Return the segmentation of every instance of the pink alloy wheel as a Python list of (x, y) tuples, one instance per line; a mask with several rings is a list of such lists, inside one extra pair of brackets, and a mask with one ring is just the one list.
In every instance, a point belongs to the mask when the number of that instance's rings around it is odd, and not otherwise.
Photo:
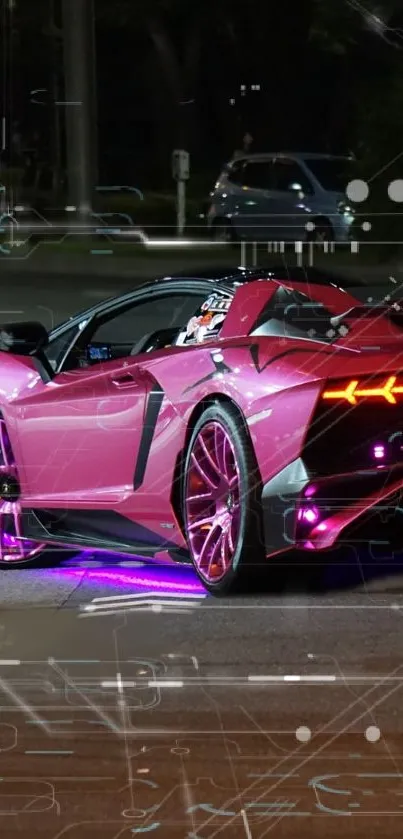
[[(22, 522), (21, 507), (18, 498), (14, 500), (0, 500), (0, 564), (7, 564), (27, 562), (43, 549), (43, 545), (22, 538)], [(18, 486), (18, 475), (14, 457), (4, 420), (0, 416), (0, 499), (2, 486), (6, 485), (10, 478), (15, 480), (16, 486)]]
[(233, 445), (226, 429), (218, 422), (209, 422), (200, 430), (193, 444), (186, 482), (185, 509), (187, 531), (194, 561), (200, 575), (208, 582), (214, 583), (220, 581), (231, 567), (239, 538), (241, 519), (240, 476)]

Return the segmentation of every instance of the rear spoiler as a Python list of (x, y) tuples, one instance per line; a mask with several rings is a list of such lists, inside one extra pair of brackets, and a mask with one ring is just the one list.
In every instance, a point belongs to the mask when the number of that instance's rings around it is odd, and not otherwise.
[(375, 319), (378, 317), (386, 317), (399, 326), (403, 327), (403, 301), (396, 301), (390, 304), (382, 302), (378, 304), (369, 304), (356, 306), (351, 308), (341, 315), (331, 318), (331, 325), (336, 328), (346, 321), (360, 319), (364, 318), (369, 319)]

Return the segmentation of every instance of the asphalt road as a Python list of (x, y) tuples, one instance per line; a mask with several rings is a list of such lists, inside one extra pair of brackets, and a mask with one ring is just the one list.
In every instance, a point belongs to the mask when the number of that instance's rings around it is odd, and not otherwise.
[(0, 275), (0, 320), (4, 322), (8, 320), (40, 320), (49, 330), (72, 315), (116, 294), (122, 293), (138, 284), (141, 280), (132, 280), (128, 277), (110, 276), (97, 278), (83, 273), (52, 276), (47, 274), (42, 277), (29, 273)]
[[(32, 319), (40, 320), (49, 330), (72, 315), (89, 307), (97, 302), (130, 290), (142, 282), (167, 274), (175, 274), (178, 263), (164, 264), (163, 260), (157, 259), (154, 264), (151, 258), (136, 263), (135, 271), (129, 267), (130, 260), (115, 260), (114, 265), (119, 265), (120, 271), (108, 273), (106, 267), (98, 275), (93, 272), (93, 263), (88, 263), (91, 270), (85, 271), (82, 258), (77, 263), (66, 258), (65, 275), (61, 271), (61, 262), (60, 258), (55, 264), (55, 274), (33, 270), (30, 262), (25, 270), (19, 272), (16, 264), (0, 263), (0, 321)], [(356, 296), (364, 302), (382, 299), (386, 293), (401, 299), (403, 284), (403, 270), (397, 269), (393, 270), (394, 279), (393, 283), (388, 280), (389, 272), (387, 268), (372, 273), (365, 269), (361, 271), (359, 267), (354, 271), (351, 267), (339, 269), (351, 277), (365, 278), (368, 283), (368, 289), (364, 287), (355, 289)], [(190, 275), (197, 272), (195, 265), (190, 262), (188, 266)], [(236, 253), (233, 260), (233, 267), (240, 256)], [(68, 271), (71, 263), (75, 270)], [(334, 265), (331, 270), (336, 271)]]
[[(0, 577), (0, 836), (26, 839), (124, 839), (145, 833), (160, 839), (261, 839), (265, 837), (399, 837), (403, 823), (403, 632), (403, 560), (378, 550), (345, 551), (319, 572), (316, 591), (309, 590), (306, 569), (289, 569), (284, 590), (274, 595), (268, 588), (251, 597), (218, 601), (206, 596), (191, 570), (145, 564), (138, 560), (62, 553), (34, 568), (3, 572)], [(31, 286), (22, 279), (3, 293), (2, 307), (30, 317), (41, 310), (57, 320), (113, 291), (107, 284), (80, 278), (64, 284), (48, 281)]]
[(379, 563), (367, 568), (368, 582), (358, 582), (364, 568), (357, 562), (327, 570), (327, 584), (320, 594), (290, 588), (277, 596), (263, 592), (256, 597), (217, 601), (205, 596), (191, 571), (131, 563), (124, 565), (83, 555), (46, 568), (3, 573), (3, 605), (0, 615), (0, 832), (5, 836), (82, 839), (128, 837), (140, 832), (162, 837), (280, 837), (399, 836), (402, 816), (402, 640), (403, 594), (399, 563), (386, 578)]

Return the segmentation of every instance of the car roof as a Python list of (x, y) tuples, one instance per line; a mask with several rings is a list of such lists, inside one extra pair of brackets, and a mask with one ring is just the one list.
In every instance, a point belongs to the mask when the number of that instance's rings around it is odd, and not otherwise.
[(241, 281), (246, 282), (260, 277), (261, 273), (266, 273), (266, 271), (255, 267), (251, 268), (239, 266), (232, 266), (228, 267), (218, 266), (198, 269), (193, 271), (185, 270), (181, 272), (177, 272), (173, 275), (161, 277), (154, 281), (157, 283), (163, 283), (180, 280), (205, 280), (215, 282), (230, 282)]
[(267, 268), (245, 267), (223, 268), (223, 267), (203, 269), (199, 271), (174, 273), (175, 275), (158, 279), (155, 283), (168, 283), (179, 279), (188, 280), (205, 280), (220, 284), (242, 284), (259, 280), (276, 280), (282, 282), (292, 282), (319, 285), (334, 285), (343, 289), (347, 289), (366, 286), (365, 282), (361, 279), (347, 277), (325, 269), (308, 266), (289, 266), (282, 264), (275, 264)]
[(235, 286), (261, 280), (310, 284), (327, 287), (331, 285), (342, 290), (365, 287), (366, 283), (360, 280), (343, 277), (321, 269), (310, 267), (289, 266), (282, 264), (267, 268), (247, 267), (220, 267), (181, 272), (149, 281), (121, 295), (111, 297), (95, 304), (89, 308), (72, 316), (52, 329), (50, 334), (54, 336), (61, 330), (73, 325), (77, 321), (90, 317), (111, 306), (130, 302), (131, 297), (137, 292), (145, 293), (154, 289), (175, 284), (177, 289), (178, 280), (188, 283), (207, 282), (216, 287), (221, 285), (224, 292), (233, 293)]

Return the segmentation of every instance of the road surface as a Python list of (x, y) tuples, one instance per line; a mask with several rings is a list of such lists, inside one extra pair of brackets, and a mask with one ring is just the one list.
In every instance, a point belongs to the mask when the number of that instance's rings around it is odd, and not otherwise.
[[(403, 825), (403, 559), (386, 557), (379, 551), (347, 552), (323, 569), (316, 592), (308, 591), (304, 571), (288, 573), (284, 590), (275, 595), (268, 589), (256, 596), (218, 601), (206, 596), (191, 570), (143, 564), (140, 559), (63, 553), (35, 568), (5, 572), (1, 575), (0, 648), (0, 835), (8, 839), (131, 839), (142, 834), (160, 839), (235, 839), (400, 836)], [(55, 321), (113, 291), (110, 286), (81, 278), (64, 283), (48, 281), (30, 286), (23, 278), (3, 292), (2, 309)]]
[[(73, 314), (85, 309), (99, 301), (130, 290), (138, 284), (167, 274), (171, 275), (179, 270), (177, 258), (166, 263), (161, 257), (153, 260), (151, 256), (142, 260), (114, 259), (113, 263), (101, 262), (102, 271), (94, 274), (94, 261), (90, 259), (53, 256), (53, 261), (43, 262), (43, 271), (28, 260), (23, 262), (20, 270), (15, 262), (0, 261), (0, 321), (32, 319), (41, 320), (49, 330)], [(387, 293), (400, 299), (403, 295), (403, 270), (399, 268), (393, 269), (384, 268), (372, 269), (365, 268), (361, 271), (358, 264), (355, 270), (352, 266), (336, 268), (333, 264), (329, 270), (367, 281), (369, 288), (357, 288), (355, 294), (364, 302), (383, 298)], [(194, 260), (185, 257), (190, 276), (197, 272)], [(198, 262), (199, 270), (211, 267), (205, 257)], [(232, 269), (239, 261), (239, 254), (235, 251), (231, 265)], [(54, 273), (50, 268), (54, 264)], [(393, 274), (392, 281), (388, 278)]]
[(43, 277), (28, 273), (0, 275), (0, 320), (4, 322), (8, 320), (40, 320), (49, 330), (72, 315), (116, 294), (122, 293), (132, 288), (142, 280), (133, 281), (128, 277), (87, 277), (84, 273), (53, 276), (47, 274)]
[(84, 839), (126, 837), (144, 833), (159, 837), (299, 837), (400, 835), (403, 813), (402, 714), (402, 640), (403, 594), (400, 564), (385, 578), (379, 565), (370, 567), (367, 582), (357, 585), (359, 564), (329, 570), (327, 586), (319, 595), (290, 589), (281, 594), (217, 601), (204, 595), (192, 572), (135, 563), (118, 564), (83, 555), (62, 560), (59, 566), (3, 574), (3, 608), (0, 614), (0, 832), (5, 836)]

